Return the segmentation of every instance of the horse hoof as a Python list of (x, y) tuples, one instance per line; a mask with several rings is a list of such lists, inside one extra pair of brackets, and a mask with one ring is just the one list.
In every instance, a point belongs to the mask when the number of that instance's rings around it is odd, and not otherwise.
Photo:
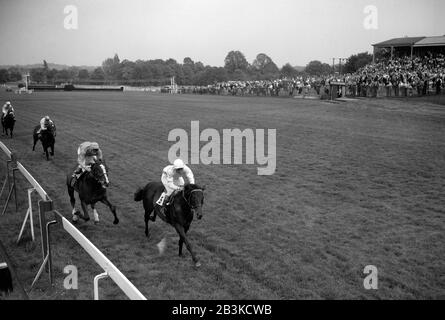
[(197, 268), (201, 267), (201, 263), (200, 262), (196, 262), (195, 265), (196, 269)]
[(113, 222), (114, 225), (117, 225), (119, 223), (119, 219), (115, 219)]
[(84, 217), (81, 218), (86, 222), (87, 222), (91, 219), (88, 217), (86, 218)]
[(99, 221), (94, 221), (94, 224), (97, 225), (99, 224)]

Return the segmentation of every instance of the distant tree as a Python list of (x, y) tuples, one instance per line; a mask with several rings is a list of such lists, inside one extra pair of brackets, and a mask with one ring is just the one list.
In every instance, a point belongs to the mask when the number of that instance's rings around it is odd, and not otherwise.
[(46, 75), (47, 77), (47, 81), (50, 82), (54, 82), (54, 81), (56, 78), (56, 76), (58, 72), (54, 67), (53, 69), (49, 70), (48, 70)]
[(43, 77), (42, 82), (47, 83), (48, 81), (48, 73), (49, 69), (48, 64), (46, 60), (43, 60)]
[(194, 80), (194, 83), (198, 85), (206, 85), (213, 84), (219, 82), (227, 81), (228, 79), (228, 75), (226, 69), (221, 67), (216, 67), (206, 66), (205, 69), (197, 74)]
[(44, 81), (45, 73), (44, 68), (32, 68), (30, 71), (31, 81), (38, 83), (42, 83)]
[(121, 69), (120, 60), (117, 54), (115, 54), (114, 58), (109, 58), (105, 60), (102, 64), (102, 68), (107, 79), (113, 79), (113, 80), (122, 78), (121, 77)]
[(291, 63), (287, 63), (281, 68), (280, 72), (281, 76), (285, 77), (289, 77), (290, 78), (294, 77), (298, 75), (298, 71), (293, 67), (289, 64)]
[(224, 67), (227, 71), (230, 74), (234, 73), (236, 70), (240, 70), (242, 72), (246, 72), (248, 68), (249, 64), (246, 59), (243, 53), (239, 51), (230, 51), (227, 55), (224, 61), (225, 64)]
[(273, 77), (277, 75), (279, 71), (278, 67), (276, 65), (272, 60), (270, 57), (263, 53), (259, 53), (261, 54), (258, 54), (255, 60), (253, 61), (252, 66), (256, 71), (263, 75), (267, 75), (271, 77)]
[(326, 75), (332, 72), (332, 68), (327, 64), (316, 60), (308, 63), (304, 71), (308, 74), (318, 76), (322, 75)]
[[(58, 70), (56, 75), (55, 76), (55, 80), (58, 81), (66, 82), (71, 80), (73, 79), (72, 75), (68, 69), (64, 69), (62, 70)], [(32, 75), (31, 76), (32, 78)]]
[(0, 83), (5, 83), (9, 81), (9, 74), (7, 69), (0, 69)]
[(187, 63), (182, 66), (183, 76), (184, 77), (183, 84), (188, 85), (192, 85), (195, 75), (194, 69), (194, 65)]
[(14, 82), (22, 80), (22, 74), (20, 70), (18, 68), (14, 67), (9, 67), (11, 68), (8, 68), (9, 77), (9, 81)]
[(185, 65), (189, 65), (193, 66), (194, 65), (194, 61), (189, 57), (187, 57), (183, 59), (183, 64)]
[(78, 75), (77, 75), (80, 80), (85, 80), (89, 78), (89, 71), (86, 69), (81, 69), (80, 71), (79, 69)]
[(164, 62), (168, 65), (172, 66), (177, 65), (177, 61), (174, 59), (170, 58)]
[(120, 67), (121, 73), (121, 78), (124, 80), (133, 80), (135, 79), (136, 71), (136, 65), (134, 62), (127, 60), (123, 60), (121, 63)]
[(234, 80), (243, 81), (248, 80), (248, 77), (244, 71), (240, 69), (236, 69), (230, 76), (230, 80)]
[(199, 61), (194, 64), (194, 68), (195, 72), (199, 72), (204, 70), (205, 68), (203, 63)]
[(350, 56), (344, 66), (343, 72), (346, 73), (353, 73), (357, 71), (361, 68), (372, 62), (373, 58), (372, 54), (370, 54), (367, 52), (362, 52), (364, 53), (360, 53), (353, 55)]
[(105, 79), (105, 75), (103, 69), (100, 67), (98, 67), (91, 73), (90, 78), (93, 80), (103, 80)]

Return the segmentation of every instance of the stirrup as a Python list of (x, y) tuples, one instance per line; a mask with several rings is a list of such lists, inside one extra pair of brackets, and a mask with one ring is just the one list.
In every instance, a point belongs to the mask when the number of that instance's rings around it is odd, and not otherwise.
[(167, 193), (163, 192), (160, 197), (156, 202), (156, 204), (157, 204), (162, 207), (166, 196), (166, 194)]

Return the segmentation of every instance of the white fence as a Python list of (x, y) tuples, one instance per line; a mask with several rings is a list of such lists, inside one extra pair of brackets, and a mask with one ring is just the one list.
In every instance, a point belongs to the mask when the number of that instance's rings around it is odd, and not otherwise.
[[(41, 199), (39, 202), (39, 216), (41, 232), (43, 261), (41, 266), (31, 286), (31, 290), (46, 266), (49, 273), (50, 281), (52, 285), (52, 272), (51, 249), (50, 237), (49, 233), (51, 225), (61, 222), (63, 229), (75, 239), (78, 243), (101, 267), (105, 272), (96, 276), (94, 280), (94, 299), (98, 300), (98, 279), (109, 276), (130, 299), (135, 300), (147, 300), (134, 285), (121, 273), (117, 267), (76, 228), (64, 217), (58, 212), (53, 209), (52, 201), (45, 191), (26, 169), (22, 164), (17, 161), (15, 156), (0, 140), (0, 148), (8, 158), (6, 162), (7, 171), (6, 173), (7, 177), (4, 183), (0, 197), (4, 188), (8, 183), (9, 193), (4, 208), (4, 212), (12, 195), (12, 191), (16, 192), (15, 181), (15, 171), (19, 171), (33, 187), (28, 190), (28, 197), (29, 207), (19, 235), (18, 241), (19, 241), (29, 216), (31, 229), (33, 241), (34, 239), (34, 232), (32, 218), (32, 208), (31, 195), (33, 191), (37, 192)], [(46, 222), (46, 213), (54, 213), (56, 220)], [(12, 184), (10, 183), (9, 166), (11, 166), (13, 177)], [(16, 194), (14, 199), (17, 201)]]

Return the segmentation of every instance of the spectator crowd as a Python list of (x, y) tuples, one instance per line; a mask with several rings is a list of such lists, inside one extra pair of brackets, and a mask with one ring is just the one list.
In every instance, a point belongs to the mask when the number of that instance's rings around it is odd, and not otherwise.
[(346, 85), (345, 95), (350, 96), (375, 97), (380, 96), (405, 96), (434, 94), (442, 94), (445, 83), (445, 56), (441, 54), (433, 55), (429, 54), (425, 57), (408, 57), (396, 58), (368, 65), (351, 74), (339, 74), (323, 76), (303, 76), (270, 80), (248, 81), (228, 81), (206, 86), (191, 86), (178, 88), (181, 93), (204, 94), (231, 95), (276, 96), (283, 95), (287, 96), (314, 94), (320, 95), (327, 93), (332, 82), (342, 82)]

